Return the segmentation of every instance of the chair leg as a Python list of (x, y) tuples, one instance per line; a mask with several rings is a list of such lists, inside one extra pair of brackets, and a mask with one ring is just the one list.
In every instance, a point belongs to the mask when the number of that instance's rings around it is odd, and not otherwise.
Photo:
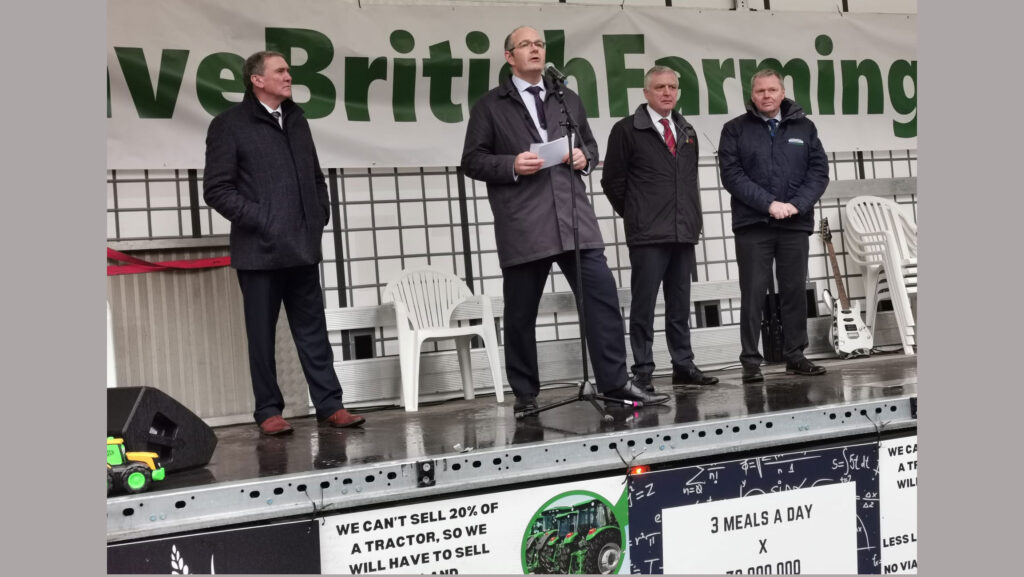
[(472, 380), (472, 373), (471, 346), (472, 336), (463, 336), (455, 339), (456, 343), (456, 347), (464, 393), (464, 398), (470, 400), (475, 398), (475, 392)]
[(504, 401), (503, 388), (503, 382), (501, 377), (496, 332), (493, 320), (489, 321), (484, 319), (485, 324), (483, 334), (485, 349), (489, 364), (497, 402), (500, 403)]
[(414, 412), (418, 411), (418, 390), (422, 341), (418, 334), (414, 333), (411, 339), (411, 344), (408, 356), (407, 370), (403, 371), (402, 376), (402, 394), (406, 412)]
[(914, 340), (914, 328), (915, 324), (908, 296), (901, 266), (896, 262), (892, 256), (887, 254), (889, 261), (887, 265), (887, 278), (892, 305), (896, 315), (901, 340), (905, 354), (913, 354)]
[(904, 286), (902, 277), (895, 282), (891, 283), (893, 302), (893, 308), (896, 313), (897, 320), (899, 327), (901, 340), (905, 354), (913, 354), (915, 342), (915, 323), (909, 299)]
[(864, 276), (865, 310), (866, 316), (865, 323), (874, 333), (874, 329), (877, 313), (878, 300), (877, 295), (880, 269), (877, 267), (870, 266), (865, 268)]

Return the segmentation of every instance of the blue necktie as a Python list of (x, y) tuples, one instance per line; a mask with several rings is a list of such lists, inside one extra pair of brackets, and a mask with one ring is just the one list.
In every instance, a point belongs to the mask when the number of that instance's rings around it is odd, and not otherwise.
[(540, 96), (541, 86), (529, 86), (526, 90), (532, 94), (534, 98), (538, 121), (542, 130), (546, 131), (547, 127), (543, 101), (541, 100)]
[(769, 131), (772, 138), (774, 138), (779, 121), (773, 118), (767, 120), (769, 127)]

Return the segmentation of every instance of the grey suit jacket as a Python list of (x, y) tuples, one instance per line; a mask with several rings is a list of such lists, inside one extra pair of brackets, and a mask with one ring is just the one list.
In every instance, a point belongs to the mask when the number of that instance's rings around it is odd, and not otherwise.
[[(509, 78), (481, 98), (471, 110), (462, 157), (462, 167), (469, 177), (486, 182), (489, 200), (495, 223), (495, 233), (500, 266), (504, 268), (540, 259), (574, 249), (570, 178), (574, 183), (581, 249), (604, 247), (594, 210), (586, 194), (586, 186), (580, 172), (573, 170), (566, 164), (546, 168), (532, 175), (513, 177), (514, 156), (529, 149), (531, 143), (542, 140), (513, 81)], [(591, 168), (598, 163), (598, 147), (592, 133), (580, 98), (572, 90), (564, 89), (565, 102), (579, 126), (575, 146), (585, 151)], [(545, 113), (549, 140), (555, 140), (566, 132), (560, 123), (565, 117), (553, 86), (548, 82), (545, 97)]]

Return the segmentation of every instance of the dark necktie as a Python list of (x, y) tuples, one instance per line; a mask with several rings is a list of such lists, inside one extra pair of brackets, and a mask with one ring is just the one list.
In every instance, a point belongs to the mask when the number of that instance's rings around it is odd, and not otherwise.
[(674, 137), (670, 128), (668, 119), (662, 118), (659, 122), (663, 125), (664, 131), (663, 133), (666, 144), (671, 154), (674, 156), (676, 155), (676, 142)]
[(770, 136), (774, 138), (779, 121), (773, 118), (767, 120), (769, 127)]
[(531, 86), (525, 89), (533, 95), (537, 114), (538, 121), (542, 130), (546, 131), (547, 127), (546, 119), (543, 102), (540, 97), (541, 87), (539, 86)]
[(280, 111), (276, 111), (271, 112), (271, 114), (274, 118), (277, 123), (278, 123), (279, 127), (283, 129), (283, 125), (281, 121), (281, 117), (282, 115)]

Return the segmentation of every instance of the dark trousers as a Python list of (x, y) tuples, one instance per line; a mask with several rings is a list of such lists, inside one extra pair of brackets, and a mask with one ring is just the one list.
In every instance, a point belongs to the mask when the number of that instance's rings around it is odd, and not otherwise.
[(752, 225), (735, 231), (735, 244), (741, 294), (740, 332), (742, 349), (739, 361), (746, 366), (757, 366), (764, 360), (758, 349), (765, 298), (772, 273), (773, 260), (775, 264), (783, 334), (783, 356), (788, 363), (804, 358), (803, 351), (808, 346), (806, 287), (808, 254), (809, 250), (808, 233), (766, 225)]
[(634, 376), (650, 376), (655, 369), (652, 349), (653, 345), (655, 308), (659, 286), (663, 287), (665, 306), (665, 325), (666, 339), (674, 370), (689, 370), (695, 368), (691, 346), (689, 321), (691, 277), (695, 269), (695, 245), (684, 243), (665, 243), (629, 247), (631, 270), (630, 342), (634, 360), (632, 371)]
[(257, 424), (272, 416), (281, 414), (285, 405), (277, 380), (275, 354), (275, 337), (280, 308), (283, 302), (298, 355), (318, 418), (325, 419), (342, 407), (342, 390), (333, 367), (333, 352), (329, 343), (317, 264), (273, 270), (236, 270), (242, 294), (255, 406), (254, 417)]
[[(554, 256), (503, 269), (504, 317), (504, 348), (508, 381), (517, 398), (535, 396), (539, 393), (539, 375), (536, 338), (536, 322), (539, 304), (553, 262), (558, 264), (574, 293), (577, 294), (575, 252), (567, 251)], [(603, 249), (587, 249), (579, 251), (584, 291), (583, 299), (589, 359), (594, 371), (594, 384), (599, 392), (607, 392), (623, 386), (627, 379), (625, 360), (625, 339), (622, 317), (618, 301), (616, 284), (607, 264)]]

